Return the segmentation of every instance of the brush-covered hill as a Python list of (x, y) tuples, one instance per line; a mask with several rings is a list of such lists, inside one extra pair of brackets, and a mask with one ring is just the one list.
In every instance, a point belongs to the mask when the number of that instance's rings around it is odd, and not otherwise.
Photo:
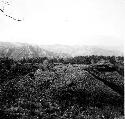
[(117, 67), (114, 68), (114, 65), (110, 63), (97, 63), (89, 65), (81, 64), (69, 64), (57, 63), (51, 67), (47, 67), (52, 64), (45, 60), (37, 64), (39, 65), (34, 67), (37, 62), (31, 63), (27, 63), (31, 60), (23, 60), (26, 62), (17, 61), (13, 61), (13, 59), (8, 59), (0, 58), (0, 65), (0, 79), (1, 83), (0, 84), (0, 118), (3, 119), (46, 119), (117, 119), (123, 117), (124, 111), (124, 76), (117, 71)]

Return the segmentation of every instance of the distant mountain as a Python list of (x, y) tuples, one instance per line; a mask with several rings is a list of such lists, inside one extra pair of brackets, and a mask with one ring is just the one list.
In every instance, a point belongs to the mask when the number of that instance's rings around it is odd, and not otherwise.
[(24, 58), (43, 57), (53, 58), (54, 57), (66, 57), (66, 55), (62, 53), (63, 54), (54, 53), (45, 49), (38, 47), (40, 46), (26, 44), (24, 43), (12, 43), (4, 42), (0, 42), (0, 57), (7, 57), (16, 59), (16, 60)]
[(4, 42), (0, 42), (0, 57), (7, 57), (16, 59), (16, 60), (24, 58), (46, 57), (51, 58), (55, 57), (56, 58), (64, 58), (78, 56), (95, 55), (112, 56), (112, 55), (117, 56), (123, 56), (123, 53), (117, 50), (118, 49), (105, 48), (101, 48), (94, 46), (74, 46), (58, 45), (41, 45), (43, 46), (32, 45), (24, 43), (14, 43)]
[(92, 55), (96, 55), (100, 56), (98, 55), (109, 56), (123, 56), (123, 52), (119, 50), (117, 49), (119, 48), (109, 47), (104, 47), (100, 48), (102, 47), (92, 46), (74, 46), (58, 45), (52, 45), (48, 46), (40, 46), (43, 48), (55, 53), (63, 53), (71, 55), (72, 57), (77, 56), (81, 56)]

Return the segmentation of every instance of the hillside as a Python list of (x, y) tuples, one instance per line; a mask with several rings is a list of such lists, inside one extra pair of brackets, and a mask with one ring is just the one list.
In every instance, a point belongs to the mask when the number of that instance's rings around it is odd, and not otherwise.
[(118, 119), (124, 115), (124, 76), (120, 75), (117, 71), (117, 66), (115, 69), (113, 64), (100, 64), (96, 63), (92, 65), (78, 64), (64, 64), (62, 63), (54, 65), (50, 63), (44, 62), (48, 60), (41, 61), (35, 65), (34, 59), (28, 59), (23, 61), (13, 61), (13, 59), (1, 58), (0, 61), (0, 106), (1, 104), (0, 111), (0, 118), (3, 119)]

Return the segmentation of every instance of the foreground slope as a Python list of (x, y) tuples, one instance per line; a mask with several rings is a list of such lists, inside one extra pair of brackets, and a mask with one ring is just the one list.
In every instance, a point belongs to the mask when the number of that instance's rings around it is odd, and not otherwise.
[[(100, 80), (99, 76), (96, 77), (85, 69), (90, 69), (89, 66), (81, 65), (76, 65), (74, 66), (69, 64), (65, 65), (63, 64), (61, 65), (56, 65), (51, 69), (47, 70), (39, 69), (32, 73), (28, 73), (27, 75), (21, 76), (16, 77), (11, 80), (4, 83), (0, 86), (0, 99), (1, 109), (0, 107), (1, 118), (7, 118), (7, 114), (9, 116), (8, 118), (30, 119), (35, 118), (39, 119), (43, 118), (48, 119), (75, 119), (73, 118), (79, 119), (83, 118), (98, 119), (104, 118), (105, 119), (113, 119), (117, 117), (123, 116), (123, 106), (124, 100), (123, 96), (111, 87), (104, 82), (105, 79)], [(115, 85), (121, 80), (121, 84), (123, 83), (120, 75), (115, 75), (115, 79), (117, 79)], [(109, 76), (114, 77), (114, 72), (110, 72), (110, 74), (107, 72), (106, 80)], [(112, 79), (110, 79), (109, 83), (113, 83)], [(118, 84), (119, 87), (122, 86)]]

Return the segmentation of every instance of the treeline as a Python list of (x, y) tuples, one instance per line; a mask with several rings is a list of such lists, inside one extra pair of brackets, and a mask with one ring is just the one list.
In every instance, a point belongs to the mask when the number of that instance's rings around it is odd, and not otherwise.
[(111, 63), (113, 64), (117, 62), (121, 63), (122, 65), (124, 62), (124, 57), (122, 56), (114, 57), (116, 56), (99, 56), (93, 55), (91, 56), (79, 56), (71, 58), (66, 59), (64, 62), (64, 63), (79, 64), (87, 64), (96, 63), (100, 61), (101, 60), (107, 60)]
[[(37, 70), (38, 68), (42, 68), (44, 63), (48, 69), (48, 70), (52, 69), (54, 65), (59, 63), (66, 64), (83, 64), (87, 65), (95, 63), (97, 63), (101, 60), (104, 59), (102, 60), (107, 60), (111, 63), (117, 65), (115, 64), (120, 65), (123, 67), (124, 67), (124, 57), (120, 56), (119, 57), (111, 56), (97, 56), (93, 55), (91, 56), (79, 56), (65, 59), (61, 58), (53, 58), (49, 59), (46, 57), (30, 58), (24, 59), (26, 58), (16, 61), (14, 60), (6, 57), (2, 58), (0, 58), (0, 81), (1, 81), (5, 79), (12, 79), (16, 77), (17, 76), (25, 75), (31, 72), (33, 72)], [(48, 62), (43, 62), (46, 61)]]
[(25, 59), (20, 60), (21, 63), (32, 63), (30, 64), (39, 63), (43, 63), (44, 60), (48, 60), (50, 64), (51, 63), (57, 63), (70, 64), (68, 63), (73, 64), (90, 64), (99, 62), (101, 60), (107, 60), (111, 63), (113, 64), (117, 62), (121, 64), (124, 64), (124, 57), (122, 56), (117, 56), (119, 57), (113, 56), (101, 56), (94, 55), (90, 56), (79, 56), (68, 58), (62, 59), (64, 58), (53, 58), (49, 59), (46, 57), (40, 58), (42, 57)]

